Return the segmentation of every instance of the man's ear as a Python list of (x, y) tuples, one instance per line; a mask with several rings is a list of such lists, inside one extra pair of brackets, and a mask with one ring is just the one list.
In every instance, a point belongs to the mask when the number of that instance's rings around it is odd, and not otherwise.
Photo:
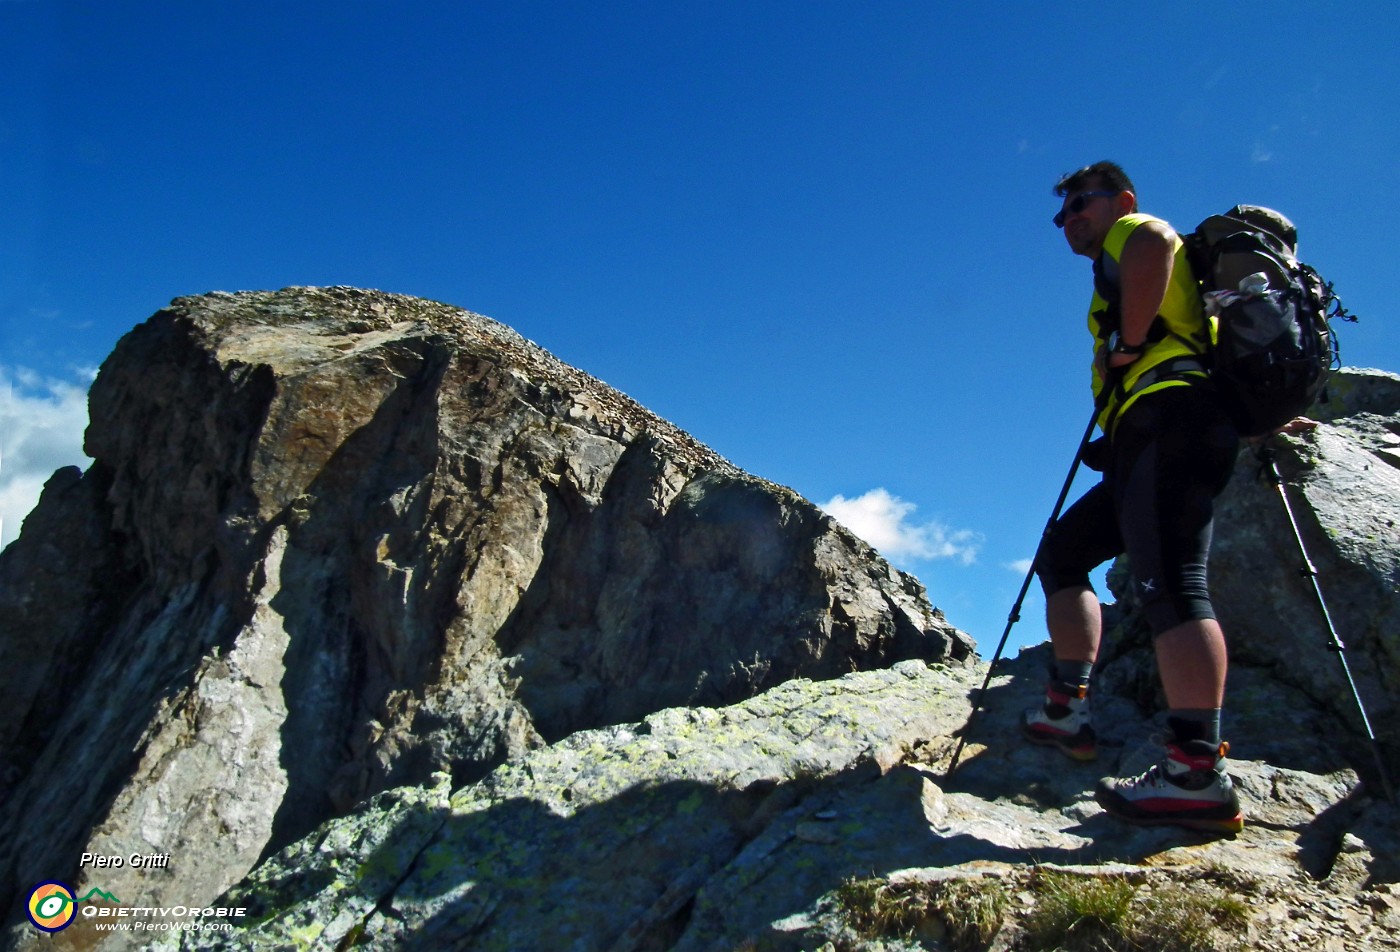
[(1136, 197), (1133, 191), (1125, 189), (1115, 197), (1116, 209), (1120, 216), (1134, 212), (1137, 207), (1137, 202)]

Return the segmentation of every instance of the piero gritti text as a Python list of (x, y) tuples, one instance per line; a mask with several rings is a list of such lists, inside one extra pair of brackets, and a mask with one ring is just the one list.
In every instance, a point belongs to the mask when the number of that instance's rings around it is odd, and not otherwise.
[(79, 868), (100, 868), (163, 869), (169, 868), (170, 858), (169, 854), (150, 854), (134, 853), (124, 856), (85, 852), (81, 854)]

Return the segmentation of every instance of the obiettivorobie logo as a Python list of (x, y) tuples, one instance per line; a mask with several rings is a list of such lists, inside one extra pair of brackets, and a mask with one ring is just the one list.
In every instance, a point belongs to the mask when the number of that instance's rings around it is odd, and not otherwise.
[[(158, 906), (127, 905), (110, 893), (98, 887), (91, 888), (81, 897), (75, 896), (73, 889), (64, 882), (55, 880), (41, 883), (32, 889), (27, 902), (27, 910), (30, 921), (37, 929), (47, 933), (57, 933), (71, 925), (80, 917), (99, 931), (229, 931), (233, 929), (232, 919), (241, 919), (247, 915), (246, 907), (206, 907), (186, 905)], [(111, 905), (94, 905), (99, 900)]]
[(60, 881), (48, 881), (35, 886), (30, 894), (27, 905), (28, 916), (33, 925), (44, 932), (55, 933), (63, 930), (76, 919), (78, 903), (100, 899), (120, 905), (120, 899), (94, 886), (82, 898), (75, 898), (72, 888)]

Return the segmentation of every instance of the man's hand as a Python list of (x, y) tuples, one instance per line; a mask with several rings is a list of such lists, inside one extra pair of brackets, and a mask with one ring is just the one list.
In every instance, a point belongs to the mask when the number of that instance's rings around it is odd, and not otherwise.
[(1105, 347), (1099, 350), (1095, 357), (1095, 369), (1101, 379), (1107, 379), (1110, 370), (1115, 371), (1128, 366), (1140, 359), (1141, 355), (1118, 353), (1112, 352)]
[(1321, 425), (1319, 421), (1300, 416), (1295, 418), (1282, 426), (1269, 433), (1246, 439), (1250, 445), (1259, 445), (1278, 435), (1295, 435), (1300, 433), (1309, 432)]
[(1131, 354), (1116, 352), (1109, 352), (1108, 355), (1107, 365), (1109, 369), (1116, 369), (1128, 366), (1141, 358), (1142, 354)]
[(1289, 435), (1313, 430), (1319, 426), (1320, 422), (1309, 418), (1300, 416), (1290, 421), (1274, 432)]

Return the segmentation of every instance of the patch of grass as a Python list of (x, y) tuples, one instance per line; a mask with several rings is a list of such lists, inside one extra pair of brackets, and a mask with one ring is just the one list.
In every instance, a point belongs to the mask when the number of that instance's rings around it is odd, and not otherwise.
[(1032, 950), (1064, 949), (1068, 952), (1089, 952), (1126, 950), (1133, 947), (1116, 941), (1127, 937), (1125, 928), (1137, 886), (1122, 877), (1096, 877), (1037, 870), (1030, 882), (1038, 900), (1024, 922), (1027, 943)]
[(1155, 891), (1142, 903), (1142, 909), (1135, 921), (1143, 938), (1152, 937), (1162, 952), (1219, 952), (1238, 946), (1232, 934), (1244, 932), (1248, 925), (1249, 914), (1247, 905), (1237, 898), (1213, 891), (1174, 886), (1167, 889)]
[(846, 880), (835, 894), (846, 921), (857, 933), (869, 938), (912, 938), (934, 922), (941, 926), (951, 947), (959, 952), (971, 952), (986, 948), (1003, 924), (1008, 896), (1001, 884), (981, 877), (923, 882), (914, 881), (895, 883), (876, 878)]
[(1233, 934), (1245, 931), (1249, 916), (1247, 904), (1201, 881), (1187, 887), (1175, 884), (1142, 890), (1123, 877), (1078, 875), (1038, 869), (1030, 882), (1038, 900), (1024, 922), (1024, 946), (1035, 952), (1220, 952), (1239, 947)]
[[(1239, 887), (1234, 876), (1201, 875), (1189, 881), (1143, 885), (1141, 878), (1035, 868), (1026, 876), (1006, 880), (977, 876), (929, 881), (892, 882), (876, 877), (847, 879), (834, 894), (841, 922), (862, 940), (903, 940), (963, 952), (986, 950), (1004, 927), (1016, 930), (1015, 948), (1029, 952), (1231, 952), (1241, 948), (1250, 917), (1248, 902), (1230, 894)], [(1034, 899), (1027, 910), (1012, 913), (1011, 897), (1027, 887)]]
[(939, 913), (956, 949), (980, 949), (990, 944), (1004, 922), (1008, 903), (1008, 895), (1001, 883), (979, 878), (958, 880), (948, 884), (943, 896), (945, 903), (939, 907)]
[(837, 890), (835, 896), (844, 919), (857, 932), (866, 937), (906, 937), (913, 934), (929, 913), (927, 899), (918, 891), (902, 887), (880, 878), (848, 879)]

